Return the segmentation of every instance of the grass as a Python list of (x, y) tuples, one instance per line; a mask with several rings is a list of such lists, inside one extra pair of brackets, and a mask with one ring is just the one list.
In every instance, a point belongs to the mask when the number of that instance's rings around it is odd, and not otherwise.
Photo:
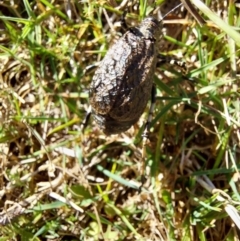
[[(0, 240), (151, 240), (239, 240), (240, 219), (238, 213), (240, 205), (239, 186), (240, 135), (239, 76), (239, 26), (240, 22), (239, 8), (230, 0), (227, 7), (217, 1), (222, 7), (218, 9), (211, 1), (205, 1), (209, 8), (199, 1), (192, 1), (195, 7), (207, 22), (201, 28), (191, 16), (178, 9), (164, 20), (167, 34), (159, 45), (163, 54), (170, 55), (185, 61), (188, 68), (187, 75), (181, 75), (181, 69), (175, 66), (164, 65), (156, 71), (154, 81), (157, 88), (157, 101), (149, 140), (146, 147), (145, 180), (141, 193), (138, 188), (141, 183), (142, 157), (142, 147), (141, 134), (147, 117), (148, 107), (137, 124), (128, 131), (119, 135), (105, 136), (92, 120), (84, 132), (80, 131), (88, 106), (88, 90), (94, 71), (83, 72), (87, 67), (101, 60), (115, 39), (121, 37), (119, 24), (123, 11), (127, 10), (127, 25), (135, 25), (153, 10), (155, 6), (146, 1), (129, 1), (129, 7), (124, 6), (124, 1), (69, 1), (32, 1), (24, 0), (13, 6), (11, 1), (0, 2), (0, 69), (1, 73), (0, 92), (1, 105), (0, 148), (0, 198)], [(163, 14), (174, 7), (164, 4)]]

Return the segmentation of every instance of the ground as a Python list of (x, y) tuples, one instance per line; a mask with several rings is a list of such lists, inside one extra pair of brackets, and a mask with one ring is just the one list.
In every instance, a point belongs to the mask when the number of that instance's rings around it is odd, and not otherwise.
[[(148, 140), (144, 149), (141, 136), (147, 119), (149, 107), (148, 106), (138, 122), (127, 131), (117, 135), (106, 136), (91, 118), (85, 130), (81, 127), (89, 107), (89, 88), (95, 69), (93, 65), (102, 59), (113, 43), (119, 39), (126, 30), (120, 27), (124, 10), (127, 27), (135, 26), (154, 10), (163, 16), (175, 7), (177, 1), (104, 1), (45, 1), (16, 1), (0, 1), (0, 78), (0, 117), (1, 121), (0, 142), (0, 226), (0, 240), (165, 240), (239, 240), (240, 219), (237, 212), (240, 206), (239, 184), (240, 135), (239, 68), (240, 64), (239, 3), (232, 1), (205, 1), (207, 8), (198, 0), (192, 1), (195, 9), (206, 22), (202, 26), (182, 5), (164, 18), (163, 37), (159, 43), (159, 50), (162, 54), (186, 63), (186, 71), (176, 65), (165, 64), (159, 66), (152, 80), (157, 88), (157, 97)], [(143, 149), (147, 153), (142, 156)]]

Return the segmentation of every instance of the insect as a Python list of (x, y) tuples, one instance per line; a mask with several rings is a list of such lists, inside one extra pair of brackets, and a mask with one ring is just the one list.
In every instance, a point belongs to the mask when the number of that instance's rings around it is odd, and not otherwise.
[(162, 34), (162, 21), (159, 21), (153, 17), (147, 17), (141, 22), (139, 26), (130, 28), (109, 50), (101, 62), (93, 77), (90, 87), (90, 101), (93, 116), (97, 124), (102, 130), (107, 135), (120, 133), (128, 130), (131, 126), (137, 122), (144, 111), (151, 95), (155, 95), (153, 81), (153, 77), (157, 66), (158, 58), (158, 42)]

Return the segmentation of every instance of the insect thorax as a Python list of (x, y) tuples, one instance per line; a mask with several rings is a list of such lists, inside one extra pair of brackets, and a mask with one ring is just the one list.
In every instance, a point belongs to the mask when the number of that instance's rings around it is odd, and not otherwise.
[(141, 33), (142, 33), (143, 37), (147, 39), (151, 39), (157, 41), (158, 41), (161, 36), (162, 32), (162, 22), (161, 22), (156, 19), (152, 17), (146, 17), (141, 23), (138, 28)]

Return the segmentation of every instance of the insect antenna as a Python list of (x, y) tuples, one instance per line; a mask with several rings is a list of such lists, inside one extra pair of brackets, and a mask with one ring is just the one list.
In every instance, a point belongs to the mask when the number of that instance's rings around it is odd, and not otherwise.
[(179, 4), (172, 9), (168, 12), (162, 17), (161, 18), (159, 21), (160, 22), (162, 22), (166, 16), (167, 16), (178, 8), (184, 4), (182, 3)]

